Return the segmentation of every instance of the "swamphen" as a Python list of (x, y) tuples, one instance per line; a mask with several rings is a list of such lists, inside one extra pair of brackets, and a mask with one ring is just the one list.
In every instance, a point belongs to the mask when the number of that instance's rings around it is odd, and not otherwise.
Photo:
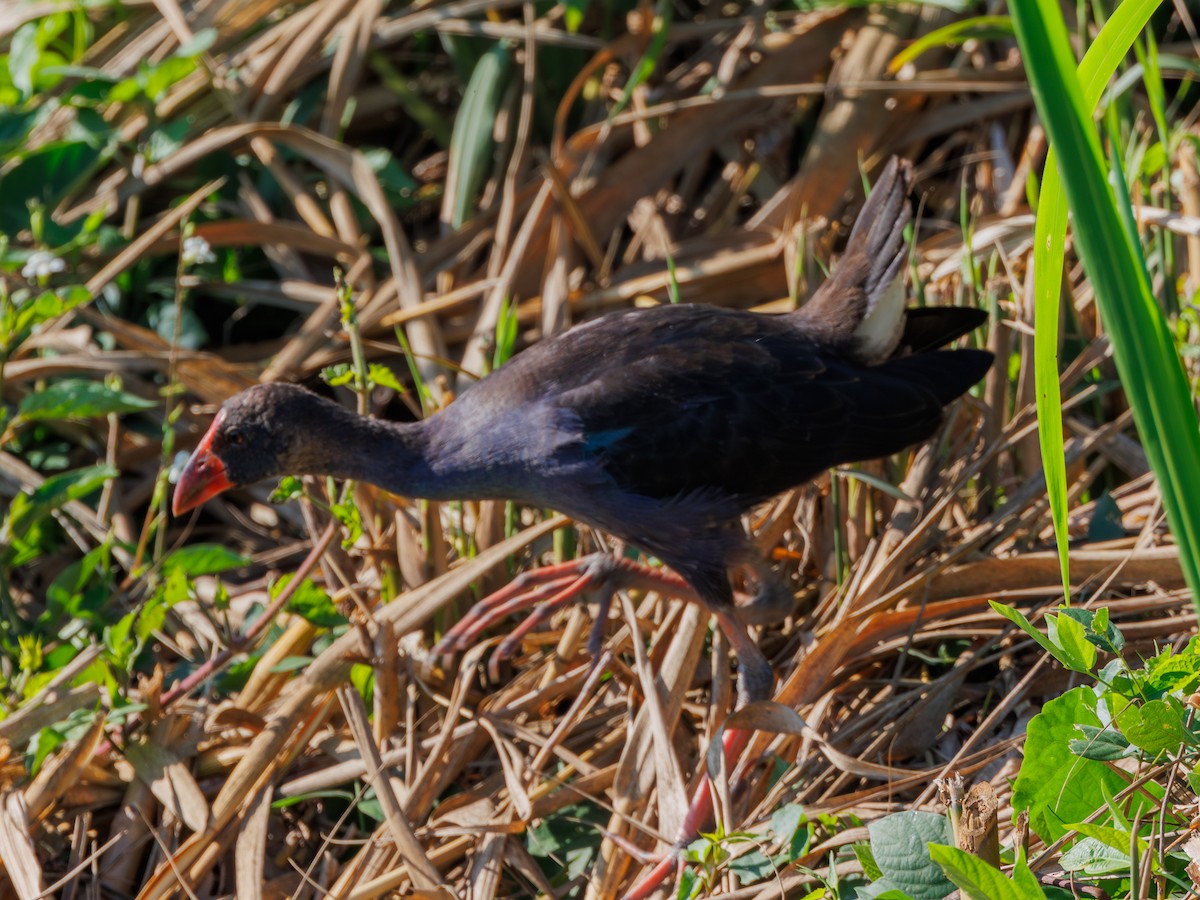
[[(992, 354), (972, 349), (938, 350), (985, 320), (982, 311), (953, 307), (905, 310), (903, 229), (910, 219), (911, 165), (892, 158), (863, 208), (844, 254), (830, 279), (797, 312), (770, 316), (695, 304), (613, 312), (543, 340), (471, 387), (445, 409), (420, 422), (402, 424), (361, 417), (296, 385), (263, 383), (227, 400), (189, 460), (174, 492), (173, 511), (179, 514), (232, 487), (286, 474), (311, 474), (366, 481), (397, 494), (438, 500), (495, 498), (555, 509), (652, 553), (681, 576), (726, 632), (739, 661), (739, 700), (742, 704), (770, 696), (772, 669), (738, 617), (727, 572), (732, 565), (761, 564), (740, 524), (740, 516), (758, 503), (840, 464), (890, 455), (934, 435), (946, 406), (985, 376)], [(496, 603), (446, 638), (451, 649), (508, 610)]]

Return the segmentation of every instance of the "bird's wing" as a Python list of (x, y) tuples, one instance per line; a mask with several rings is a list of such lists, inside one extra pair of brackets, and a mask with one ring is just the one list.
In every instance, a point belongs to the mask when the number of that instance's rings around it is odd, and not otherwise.
[[(578, 346), (577, 384), (560, 386), (554, 403), (572, 412), (580, 424), (582, 451), (624, 490), (660, 499), (711, 489), (749, 504), (806, 481), (832, 465), (889, 455), (930, 436), (940, 422), (942, 405), (968, 388), (982, 374), (981, 359), (965, 363), (960, 352), (938, 353), (940, 359), (916, 365), (899, 359), (874, 368), (856, 364), (837, 348), (810, 340), (792, 324), (771, 317), (704, 310), (696, 316), (677, 309), (676, 315), (640, 316), (609, 335), (598, 332)], [(586, 365), (587, 347), (608, 345), (610, 364), (594, 367)], [(620, 347), (630, 343), (641, 351), (625, 354)], [(630, 323), (652, 334), (631, 334)]]

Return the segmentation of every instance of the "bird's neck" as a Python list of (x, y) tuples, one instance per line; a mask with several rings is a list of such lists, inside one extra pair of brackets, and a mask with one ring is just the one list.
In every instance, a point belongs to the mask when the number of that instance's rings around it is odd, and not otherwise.
[(343, 410), (344, 415), (336, 415), (329, 424), (331, 432), (327, 441), (321, 442), (323, 459), (312, 459), (303, 467), (311, 474), (330, 475), (336, 478), (368, 482), (398, 495), (438, 500), (459, 499), (463, 496), (457, 485), (434, 469), (431, 450), (432, 419), (409, 423), (397, 423), (357, 416)]

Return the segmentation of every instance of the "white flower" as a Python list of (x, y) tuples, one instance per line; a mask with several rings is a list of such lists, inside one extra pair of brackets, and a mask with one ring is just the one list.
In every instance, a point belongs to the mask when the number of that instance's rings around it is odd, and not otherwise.
[(190, 266), (202, 263), (216, 262), (216, 257), (206, 239), (197, 235), (184, 239), (182, 258), (184, 266)]
[(65, 271), (66, 267), (66, 262), (49, 251), (36, 251), (31, 253), (21, 271), (21, 275), (28, 280), (43, 281), (53, 274)]

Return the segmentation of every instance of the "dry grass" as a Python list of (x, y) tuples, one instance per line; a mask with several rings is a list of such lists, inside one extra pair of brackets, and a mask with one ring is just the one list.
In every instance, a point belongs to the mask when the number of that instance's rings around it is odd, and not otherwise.
[[(1068, 682), (986, 606), (994, 598), (1036, 610), (1061, 594), (1036, 446), (1026, 276), (1032, 236), (1023, 179), (1045, 152), (1018, 64), (989, 45), (928, 53), (893, 79), (887, 64), (911, 39), (950, 19), (936, 8), (694, 16), (670, 24), (656, 71), (610, 118), (651, 38), (652, 16), (638, 12), (612, 41), (515, 2), (464, 0), (422, 10), (329, 0), (295, 6), (213, 0), (190, 12), (170, 1), (131, 5), (85, 60), (118, 79), (167, 56), (204, 27), (218, 31), (199, 68), (151, 105), (113, 104), (105, 113), (126, 149), (173, 123), (178, 147), (145, 165), (120, 151), (51, 211), (62, 224), (99, 211), (129, 241), (118, 252), (87, 246), (72, 276), (109, 302), (85, 306), (47, 326), (4, 366), (3, 401), (13, 403), (57, 375), (120, 376), (127, 391), (156, 399), (166, 383), (182, 383), (188, 403), (176, 429), (188, 447), (223, 398), (259, 379), (302, 380), (350, 357), (331, 270), (345, 271), (369, 358), (408, 372), (394, 329), (403, 330), (436, 405), (485, 370), (506, 300), (515, 299), (522, 344), (607, 309), (668, 299), (763, 309), (785, 309), (816, 283), (861, 195), (860, 175), (894, 152), (918, 160), (923, 209), (914, 259), (926, 302), (976, 304), (994, 311), (986, 340), (1001, 360), (978, 397), (958, 405), (940, 439), (902, 459), (861, 468), (901, 487), (903, 500), (843, 474), (778, 498), (749, 523), (761, 546), (794, 581), (800, 600), (791, 618), (759, 637), (780, 678), (776, 700), (799, 710), (821, 739), (759, 733), (725, 796), (725, 828), (759, 831), (782, 804), (868, 820), (895, 809), (940, 809), (936, 782), (957, 772), (993, 784), (1003, 810), (1027, 718)], [(327, 511), (312, 503), (269, 506), (264, 487), (212, 503), (189, 521), (167, 522), (154, 504), (167, 402), (131, 427), (115, 418), (60, 424), (74, 465), (108, 460), (122, 472), (95, 507), (74, 501), (59, 514), (70, 540), (57, 552), (15, 572), (8, 588), (18, 607), (36, 614), (61, 567), (115, 533), (123, 610), (148, 595), (164, 552), (185, 542), (220, 541), (254, 558), (227, 587), (230, 612), (211, 611), (216, 579), (201, 576), (158, 631), (157, 660), (127, 687), (142, 714), (116, 728), (102, 717), (29, 777), (18, 755), (39, 729), (118, 698), (79, 677), (100, 650), (86, 651), (0, 723), (4, 763), (0, 863), (17, 896), (380, 896), (399, 891), (478, 897), (558, 894), (528, 850), (526, 830), (582, 804), (603, 827), (585, 895), (612, 898), (630, 887), (671, 840), (703, 772), (705, 751), (733, 704), (729, 653), (696, 608), (655, 594), (621, 598), (597, 678), (583, 652), (589, 612), (571, 608), (525, 642), (503, 685), (480, 675), (486, 644), (443, 672), (424, 649), (478, 595), (556, 553), (572, 526), (543, 512), (486, 503), (438, 506), (355, 489), (365, 531), (349, 548), (332, 539)], [(1111, 368), (1085, 283), (1070, 274), (1074, 329), (1063, 375), (1073, 496), (1072, 531), (1083, 542), (1102, 489), (1116, 502), (1127, 537), (1073, 550), (1072, 579), (1081, 600), (1108, 605), (1137, 652), (1191, 631), (1195, 622), (1142, 452), (1119, 397), (1084, 377)], [(511, 40), (514, 68), (489, 125), (497, 142), (467, 221), (452, 229), (457, 190), (442, 146), (415, 119), (424, 110), (448, 132), (462, 89), (435, 33)], [(336, 640), (288, 613), (246, 643), (269, 580), (305, 565), (352, 620)], [(133, 275), (186, 292), (216, 341), (203, 351), (182, 350), (148, 326)], [(214, 247), (244, 248), (245, 267), (224, 278), (174, 271), (184, 219)], [(538, 86), (555, 55), (528, 53), (534, 45), (590, 58), (557, 109)], [(383, 146), (420, 179), (402, 211), (362, 151)], [(258, 659), (237, 691), (218, 690), (210, 676), (171, 689), (198, 664)], [(35, 489), (45, 477), (10, 447), (0, 450), (0, 496)], [(853, 868), (840, 850), (863, 834), (828, 826), (804, 864)], [(757, 886), (764, 897), (811, 891), (814, 878), (795, 869)], [(50, 145), (76, 122), (66, 106), (38, 124), (31, 145)], [(373, 710), (347, 684), (354, 664), (374, 672)], [(0, 46), (40, 6), (0, 12)], [(965, 248), (957, 207), (965, 178), (975, 241)], [(369, 784), (380, 818), (353, 807)], [(243, 317), (254, 323), (253, 339), (227, 340)], [(715, 892), (737, 888), (726, 872)]]

